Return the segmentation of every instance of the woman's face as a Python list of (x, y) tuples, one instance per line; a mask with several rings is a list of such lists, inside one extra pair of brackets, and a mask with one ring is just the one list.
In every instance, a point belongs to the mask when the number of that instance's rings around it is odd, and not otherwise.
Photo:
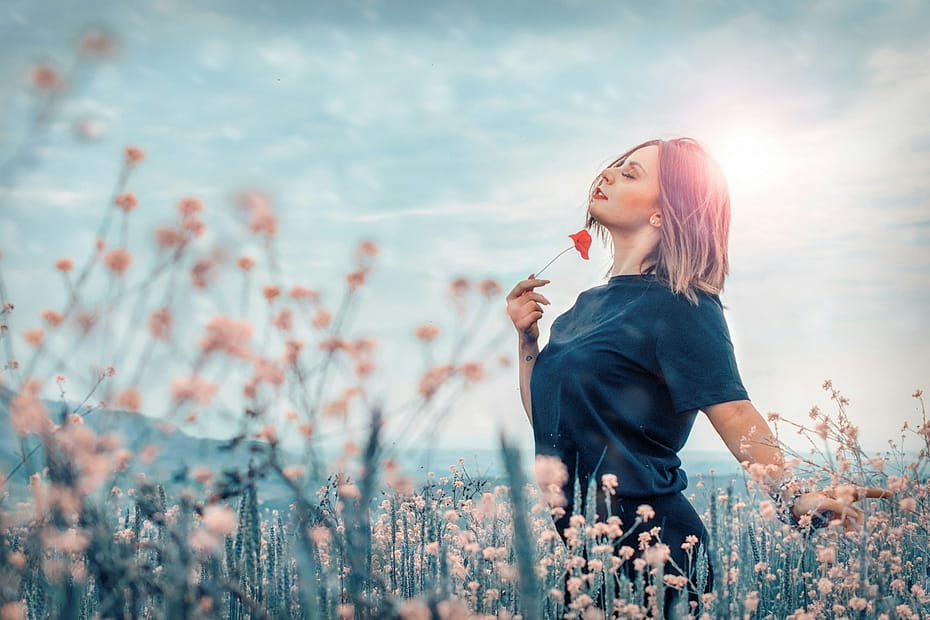
[(602, 172), (589, 206), (589, 212), (598, 222), (609, 230), (617, 232), (632, 232), (650, 225), (650, 217), (655, 216), (661, 217), (657, 204), (660, 193), (659, 170), (659, 150), (657, 145), (649, 145), (632, 152), (621, 164), (606, 169)]

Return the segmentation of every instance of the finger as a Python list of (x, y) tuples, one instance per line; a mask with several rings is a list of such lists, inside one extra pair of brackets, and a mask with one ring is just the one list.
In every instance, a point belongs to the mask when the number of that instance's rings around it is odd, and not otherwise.
[(529, 328), (541, 319), (544, 313), (536, 311), (538, 312), (533, 312), (527, 315), (515, 323), (516, 328), (520, 330), (524, 330)]
[(530, 291), (539, 286), (543, 286), (549, 283), (549, 280), (528, 279), (520, 281), (516, 284), (508, 295), (506, 300), (511, 300), (517, 298), (525, 292)]
[(864, 513), (854, 506), (834, 501), (829, 502), (824, 502), (814, 513), (828, 524), (838, 521), (843, 525), (845, 531), (860, 531), (864, 523)]
[(859, 487), (857, 490), (857, 496), (859, 499), (870, 498), (888, 498), (893, 497), (894, 493), (886, 489), (871, 487)]
[(551, 305), (548, 299), (542, 295), (536, 292), (528, 291), (523, 294), (521, 298), (532, 300), (545, 305)]

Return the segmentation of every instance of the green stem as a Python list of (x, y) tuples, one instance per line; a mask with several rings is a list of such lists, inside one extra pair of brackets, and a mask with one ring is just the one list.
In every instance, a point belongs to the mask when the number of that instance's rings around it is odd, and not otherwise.
[(534, 273), (534, 277), (538, 278), (540, 274), (561, 256), (565, 253), (572, 249), (575, 246), (570, 246), (558, 254), (552, 259), (541, 269)]

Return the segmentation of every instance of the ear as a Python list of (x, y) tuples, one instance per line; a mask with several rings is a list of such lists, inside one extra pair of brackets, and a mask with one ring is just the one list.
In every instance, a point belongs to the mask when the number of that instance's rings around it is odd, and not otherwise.
[(657, 228), (661, 226), (662, 221), (661, 220), (661, 215), (658, 211), (650, 216), (649, 221), (650, 224)]

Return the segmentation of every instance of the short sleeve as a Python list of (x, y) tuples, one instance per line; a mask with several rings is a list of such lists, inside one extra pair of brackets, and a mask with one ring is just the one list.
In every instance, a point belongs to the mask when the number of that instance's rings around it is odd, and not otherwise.
[(741, 381), (730, 336), (719, 297), (715, 295), (699, 294), (699, 303), (696, 307), (680, 294), (656, 317), (656, 355), (659, 368), (670, 394), (676, 413), (682, 413), (724, 402), (748, 399), (748, 394)]

